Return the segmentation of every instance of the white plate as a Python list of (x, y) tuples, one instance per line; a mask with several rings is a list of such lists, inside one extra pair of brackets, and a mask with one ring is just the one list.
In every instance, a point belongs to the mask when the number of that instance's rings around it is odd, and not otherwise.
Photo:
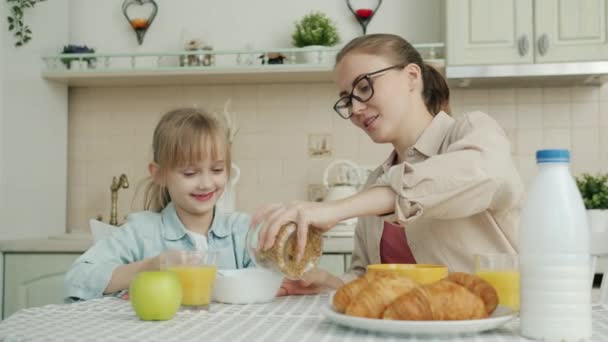
[(516, 317), (516, 313), (507, 307), (499, 305), (490, 317), (484, 319), (451, 321), (406, 321), (374, 319), (349, 316), (338, 312), (334, 310), (331, 304), (323, 305), (321, 313), (331, 321), (335, 323), (353, 328), (373, 331), (377, 332), (420, 335), (470, 334), (494, 329), (503, 325)]

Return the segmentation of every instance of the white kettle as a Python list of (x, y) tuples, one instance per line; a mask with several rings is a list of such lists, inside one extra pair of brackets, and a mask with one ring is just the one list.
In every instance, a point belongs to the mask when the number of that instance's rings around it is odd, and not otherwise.
[(240, 177), (240, 168), (232, 162), (231, 167), (231, 171), (230, 178), (226, 185), (223, 193), (216, 203), (218, 210), (225, 212), (231, 212), (235, 211), (236, 201), (236, 185)]
[[(323, 180), (323, 184), (327, 192), (325, 199), (325, 201), (336, 200), (351, 196), (358, 192), (365, 181), (365, 174), (362, 168), (351, 161), (345, 160), (335, 160), (327, 166), (324, 172)], [(338, 173), (333, 172), (334, 168), (338, 168)], [(329, 180), (331, 176), (333, 179)]]

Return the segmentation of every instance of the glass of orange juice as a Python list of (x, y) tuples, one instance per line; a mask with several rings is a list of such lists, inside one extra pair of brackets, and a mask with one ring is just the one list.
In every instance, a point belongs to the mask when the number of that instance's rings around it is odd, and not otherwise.
[(194, 310), (209, 310), (211, 296), (213, 284), (216, 276), (216, 264), (217, 252), (212, 250), (200, 251), (183, 251), (172, 251), (166, 254), (161, 262), (161, 268), (171, 271), (177, 274), (182, 286), (182, 306)]
[(520, 303), (520, 287), (518, 265), (518, 256), (514, 254), (490, 253), (485, 254), (479, 254), (475, 255), (475, 271), (476, 275), (489, 282), (497, 291), (499, 299), (499, 304), (509, 307), (515, 311), (519, 311)]

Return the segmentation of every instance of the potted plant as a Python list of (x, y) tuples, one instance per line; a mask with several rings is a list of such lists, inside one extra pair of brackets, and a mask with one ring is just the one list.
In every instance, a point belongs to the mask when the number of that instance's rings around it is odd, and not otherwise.
[[(95, 68), (96, 58), (94, 57), (65, 57), (60, 59), (63, 62), (67, 69), (70, 69), (74, 61), (79, 61), (81, 60), (85, 62), (88, 68)], [(78, 45), (68, 45), (63, 47), (62, 54), (89, 54), (95, 53), (95, 49), (89, 48), (85, 45), (80, 46)]]
[(576, 178), (576, 182), (583, 199), (587, 211), (588, 221), (592, 236), (591, 245), (591, 251), (597, 250), (596, 245), (608, 243), (608, 174), (603, 174), (593, 175), (585, 173)]
[[(323, 47), (330, 47), (336, 45), (340, 40), (339, 34), (335, 25), (331, 19), (321, 12), (314, 12), (314, 11), (302, 17), (302, 19), (295, 23), (295, 29), (292, 35), (292, 42), (295, 47), (303, 48), (316, 49)], [(305, 59), (306, 62), (311, 63), (315, 63), (315, 56), (318, 60), (319, 53), (309, 53)]]

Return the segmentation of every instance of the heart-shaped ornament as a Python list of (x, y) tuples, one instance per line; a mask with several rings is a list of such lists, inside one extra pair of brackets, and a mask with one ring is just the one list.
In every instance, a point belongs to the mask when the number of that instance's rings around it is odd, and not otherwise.
[(350, 11), (351, 11), (362, 28), (364, 36), (366, 33), (367, 27), (369, 23), (374, 16), (377, 12), (383, 0), (375, 0), (376, 5), (373, 9), (370, 5), (370, 2), (373, 3), (373, 1), (360, 1), (346, 0), (347, 5)]
[(146, 32), (153, 22), (158, 11), (158, 6), (154, 0), (124, 0), (122, 7), (122, 12), (132, 28), (136, 33), (138, 42), (141, 46)]

